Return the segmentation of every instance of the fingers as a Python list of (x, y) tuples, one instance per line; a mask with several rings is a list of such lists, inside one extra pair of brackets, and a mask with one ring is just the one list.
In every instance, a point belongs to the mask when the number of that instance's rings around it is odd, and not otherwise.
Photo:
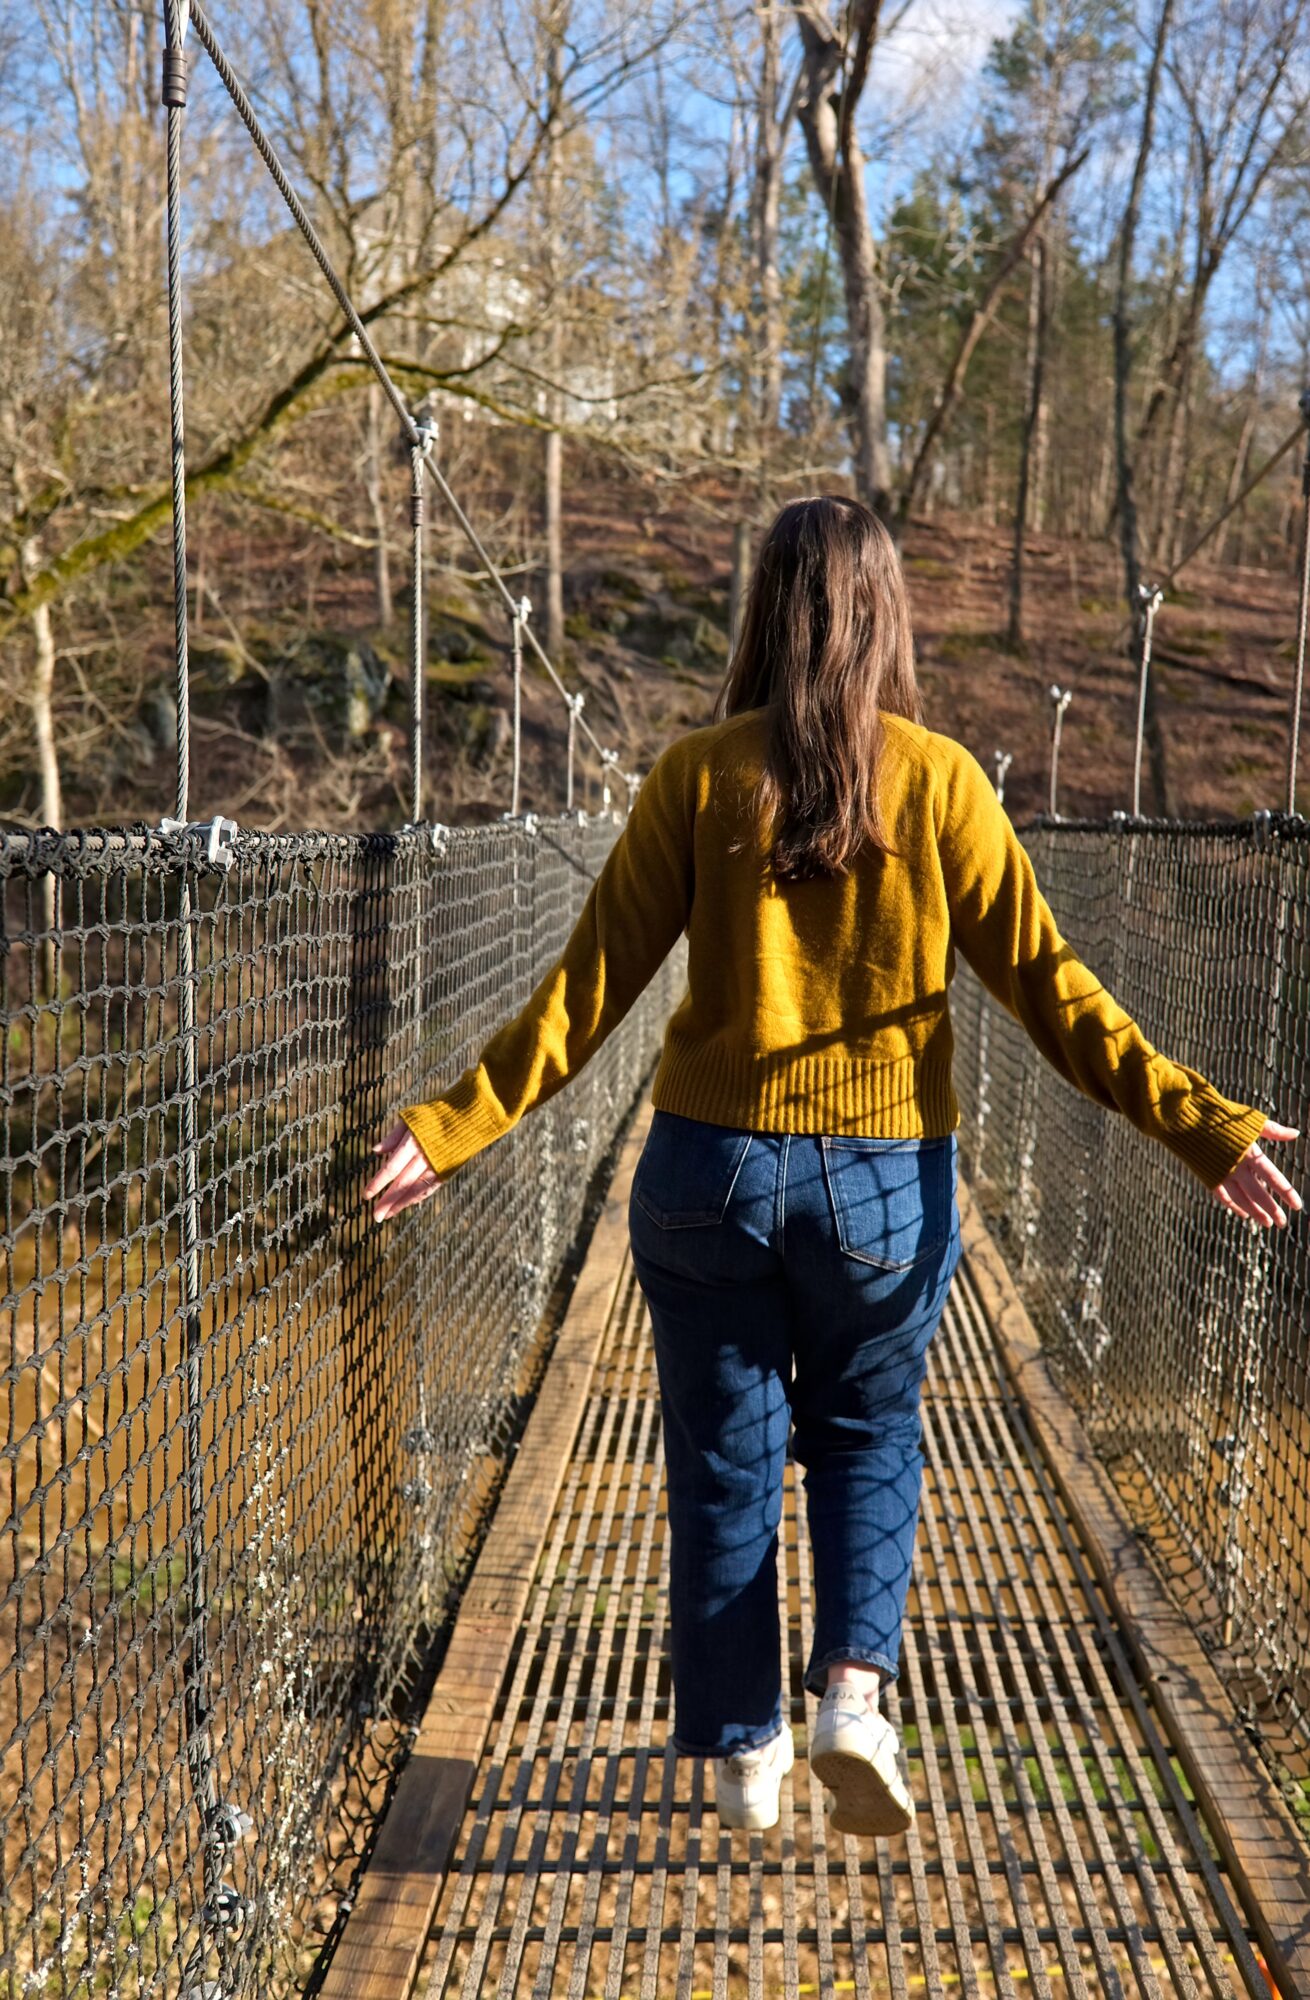
[(1283, 1197), (1293, 1209), (1299, 1210), (1303, 1207), (1302, 1198), (1286, 1177), (1273, 1162), (1263, 1155), (1259, 1155), (1254, 1163), (1270, 1194)]
[(1267, 1119), (1260, 1135), (1262, 1139), (1283, 1140), (1290, 1140), (1299, 1136), (1299, 1129), (1279, 1124), (1271, 1119)]
[(413, 1156), (407, 1159), (389, 1179), (375, 1203), (374, 1220), (381, 1221), (433, 1192), (438, 1184), (437, 1178), (416, 1146)]
[(1249, 1206), (1249, 1212), (1265, 1226), (1286, 1226), (1286, 1217), (1283, 1211), (1272, 1198), (1260, 1174), (1253, 1169), (1253, 1164), (1244, 1162), (1238, 1172), (1242, 1190)]
[(416, 1158), (421, 1160), (422, 1156), (417, 1144), (407, 1126), (402, 1123), (392, 1129), (380, 1143), (377, 1149), (383, 1153), (382, 1162), (363, 1190), (364, 1199), (370, 1199), (389, 1184)]
[(1255, 1146), (1214, 1191), (1221, 1204), (1234, 1213), (1257, 1222), (1263, 1227), (1286, 1227), (1288, 1218), (1278, 1201), (1285, 1200), (1290, 1208), (1299, 1211), (1303, 1205), (1301, 1197), (1276, 1167)]
[(442, 1183), (426, 1167), (419, 1179), (407, 1185), (400, 1190), (388, 1189), (375, 1207), (374, 1220), (379, 1223), (396, 1215), (408, 1208), (427, 1200)]

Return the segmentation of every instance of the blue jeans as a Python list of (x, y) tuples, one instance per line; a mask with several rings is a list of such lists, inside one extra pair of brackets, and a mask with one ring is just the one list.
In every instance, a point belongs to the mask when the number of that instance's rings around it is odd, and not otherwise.
[(634, 1176), (629, 1207), (632, 1258), (653, 1325), (666, 1461), (670, 1550), (670, 1644), (674, 1706), (673, 1748), (686, 1755), (718, 1757), (768, 1741), (782, 1721), (776, 1552), (788, 1434), (804, 1476), (816, 1595), (814, 1639), (803, 1681), (821, 1695), (831, 1662), (853, 1659), (896, 1677), (922, 1479), (920, 1392), (927, 1356), (960, 1254), (955, 1136), (910, 1140), (755, 1133), (656, 1111)]

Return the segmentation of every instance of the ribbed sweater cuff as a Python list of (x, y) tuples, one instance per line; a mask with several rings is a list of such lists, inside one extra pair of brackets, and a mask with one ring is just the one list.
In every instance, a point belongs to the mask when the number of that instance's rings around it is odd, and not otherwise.
[(1267, 1117), (1263, 1111), (1224, 1099), (1216, 1092), (1209, 1096), (1198, 1093), (1184, 1101), (1169, 1132), (1163, 1135), (1163, 1143), (1212, 1190), (1218, 1187), (1260, 1135)]
[(437, 1099), (402, 1108), (398, 1114), (409, 1129), (432, 1170), (443, 1180), (511, 1128), (500, 1108), (479, 1089), (475, 1072), (468, 1072)]

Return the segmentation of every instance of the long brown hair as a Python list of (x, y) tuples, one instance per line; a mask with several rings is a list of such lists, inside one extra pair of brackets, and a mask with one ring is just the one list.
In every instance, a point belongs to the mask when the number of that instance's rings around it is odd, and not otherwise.
[(785, 878), (842, 873), (862, 846), (891, 851), (876, 795), (876, 769), (883, 738), (880, 708), (921, 724), (924, 714), (915, 674), (909, 606), (897, 550), (888, 529), (865, 505), (843, 495), (818, 495), (785, 504), (770, 526), (757, 557), (737, 641), (714, 710), (718, 720), (757, 706), (772, 709), (767, 758), (755, 801), (761, 827), (772, 828), (774, 871)]

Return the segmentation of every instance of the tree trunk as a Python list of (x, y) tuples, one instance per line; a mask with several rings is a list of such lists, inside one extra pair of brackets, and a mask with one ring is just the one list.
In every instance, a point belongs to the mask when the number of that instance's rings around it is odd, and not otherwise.
[[(565, 366), (559, 296), (561, 269), (561, 204), (562, 184), (558, 140), (553, 130), (547, 154), (544, 189), (545, 209), (543, 234), (550, 322), (547, 345), (549, 385), (546, 410), (553, 428), (546, 433), (544, 467), (545, 593), (545, 650), (557, 662), (562, 659), (564, 647), (562, 496), (562, 438), (558, 428), (562, 415), (562, 394), (559, 386)], [(547, 96), (552, 126), (557, 120), (563, 89), (563, 41), (568, 19), (568, 0), (552, 7), (546, 25)]]
[(32, 623), (35, 642), (35, 668), (33, 682), (32, 705), (41, 787), (41, 823), (58, 828), (62, 822), (61, 780), (52, 718), (52, 697), (56, 659), (49, 605), (41, 605), (33, 614)]
[(740, 520), (734, 526), (730, 597), (730, 644), (734, 650), (737, 644), (749, 581), (751, 554), (751, 527), (748, 522)]
[[(564, 645), (564, 614), (562, 574), (562, 439), (557, 428), (547, 432), (545, 443), (546, 622), (545, 633), (546, 651), (555, 662), (562, 658)], [(551, 391), (552, 402), (559, 402), (556, 393)]]
[[(1267, 304), (1261, 315), (1249, 397), (1225, 494), (1225, 507), (1232, 507), (1245, 481), (1264, 384), (1270, 326), (1270, 312)], [(1234, 517), (1230, 515), (1218, 530), (1213, 547), (1213, 560), (1217, 567), (1223, 563), (1233, 526)]]
[[(63, 816), (60, 774), (53, 722), (52, 704), (56, 657), (49, 604), (40, 604), (31, 615), (35, 652), (31, 702), (41, 785), (41, 823), (60, 828)], [(40, 974), (46, 997), (56, 997), (59, 971), (57, 944), (58, 906), (56, 875), (48, 872), (42, 886), (46, 936), (40, 962)], [(24, 567), (28, 567), (26, 549)]]
[(762, 52), (754, 187), (756, 276), (760, 322), (758, 349), (760, 360), (758, 413), (761, 468), (767, 467), (780, 422), (783, 375), (783, 300), (778, 258), (779, 247), (783, 133), (778, 110), (781, 29), (779, 8), (770, 0), (764, 0), (760, 10)]
[(1029, 498), (1029, 518), (1034, 531), (1041, 533), (1046, 529), (1048, 514), (1050, 400), (1047, 388), (1047, 362), (1051, 328), (1055, 321), (1058, 269), (1058, 236), (1044, 232), (1037, 240), (1038, 270), (1038, 353)]
[(1034, 239), (1031, 253), (1026, 367), (1027, 381), (1016, 494), (1006, 643), (1015, 651), (1024, 644), (1023, 607), (1025, 541), (1029, 515), (1030, 493), (1043, 400), (1043, 378), (1045, 331), (1044, 236), (1040, 232)]
[(839, 42), (806, 13), (797, 14), (804, 52), (805, 80), (797, 108), (816, 190), (830, 214), (843, 277), (848, 351), (843, 398), (856, 491), (865, 504), (890, 522), (892, 518), (891, 464), (886, 432), (886, 336), (881, 285), (867, 202), (864, 156), (853, 125), (854, 100), (848, 96), (839, 122), (840, 93), (834, 88), (843, 61)]

